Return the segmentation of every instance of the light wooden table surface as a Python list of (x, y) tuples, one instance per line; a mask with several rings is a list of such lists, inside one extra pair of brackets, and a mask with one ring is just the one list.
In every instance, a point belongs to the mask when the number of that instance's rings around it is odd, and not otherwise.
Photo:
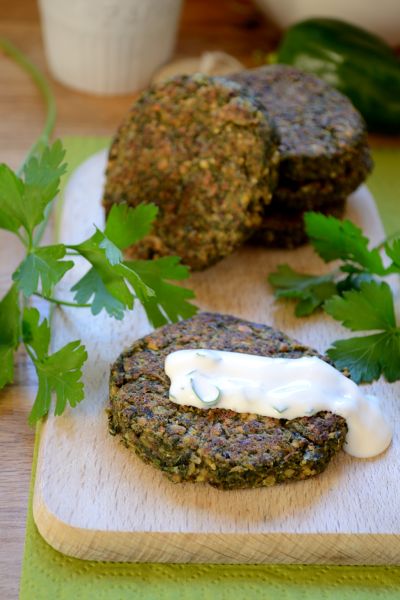
[[(0, 393), (0, 599), (5, 600), (17, 599), (23, 547), (34, 436), (34, 432), (27, 424), (27, 416), (36, 391), (35, 373), (22, 351), (17, 360), (15, 382)], [(249, 0), (186, 0), (176, 48), (177, 55), (193, 56), (210, 49), (221, 49), (231, 53), (248, 65), (253, 65), (252, 57), (255, 49), (266, 50), (273, 48), (279, 38), (278, 30), (264, 21)], [(22, 162), (25, 154), (37, 135), (43, 122), (43, 108), (41, 100), (29, 78), (0, 53), (0, 160), (15, 168)], [(53, 81), (58, 109), (56, 136), (71, 135), (111, 135), (131, 104), (133, 96), (105, 98), (76, 93)], [(22, 50), (41, 68), (47, 73), (41, 38), (38, 12), (35, 0), (0, 0), (0, 35), (8, 38)], [(9, 275), (21, 259), (21, 248), (13, 236), (0, 231), (0, 296), (9, 287)]]

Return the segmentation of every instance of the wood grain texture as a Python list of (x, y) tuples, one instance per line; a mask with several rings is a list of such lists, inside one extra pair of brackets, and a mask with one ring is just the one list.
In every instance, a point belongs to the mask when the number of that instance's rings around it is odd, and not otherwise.
[[(80, 406), (58, 418), (49, 417), (44, 427), (39, 454), (34, 503), (34, 517), (40, 532), (50, 544), (66, 554), (94, 560), (239, 563), (293, 562), (351, 564), (400, 564), (400, 527), (397, 483), (400, 452), (398, 427), (389, 451), (375, 459), (357, 460), (343, 453), (336, 457), (323, 475), (306, 481), (255, 490), (220, 491), (203, 484), (173, 484), (154, 468), (143, 463), (108, 433), (105, 410), (108, 390), (109, 365), (127, 345), (150, 330), (142, 308), (138, 306), (122, 323), (103, 316), (90, 320), (86, 311), (59, 310), (55, 316), (55, 349), (69, 340), (81, 338), (87, 346), (90, 359), (84, 374), (86, 399)], [(264, 250), (247, 247), (205, 272), (193, 275), (188, 284), (196, 291), (198, 302), (202, 309), (232, 314), (243, 318), (274, 325), (320, 351), (345, 332), (337, 323), (322, 314), (302, 321), (294, 318), (291, 305), (275, 305), (265, 277), (279, 263), (289, 261), (295, 267), (313, 272), (323, 266), (308, 246), (293, 252)], [(61, 238), (79, 242), (92, 231), (93, 223), (101, 226), (104, 218), (100, 203), (106, 153), (102, 152), (89, 159), (76, 171), (67, 188), (61, 226)], [(384, 236), (372, 197), (365, 188), (361, 188), (349, 201), (348, 216), (360, 225), (373, 242), (378, 243)], [(390, 385), (381, 382), (368, 387), (378, 395), (391, 422), (398, 418), (400, 384)]]

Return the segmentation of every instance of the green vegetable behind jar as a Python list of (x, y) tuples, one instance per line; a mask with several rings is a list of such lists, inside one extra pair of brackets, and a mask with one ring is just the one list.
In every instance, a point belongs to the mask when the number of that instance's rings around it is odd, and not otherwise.
[(276, 53), (276, 62), (292, 65), (305, 71), (313, 73), (347, 95), (366, 120), (369, 130), (390, 133), (400, 133), (400, 62), (390, 47), (378, 37), (343, 21), (334, 19), (313, 18), (303, 21), (288, 29)]

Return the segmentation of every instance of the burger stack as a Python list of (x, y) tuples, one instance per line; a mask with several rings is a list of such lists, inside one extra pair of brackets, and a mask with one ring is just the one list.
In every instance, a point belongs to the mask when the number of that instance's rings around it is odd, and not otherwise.
[(151, 236), (129, 250), (130, 257), (149, 258), (175, 254), (195, 270), (202, 270), (224, 258), (247, 240), (265, 247), (294, 248), (305, 242), (304, 212), (313, 210), (337, 217), (343, 216), (347, 197), (364, 181), (372, 167), (365, 124), (361, 116), (346, 97), (315, 76), (285, 65), (275, 65), (239, 72), (226, 79), (201, 75), (176, 77), (152, 86), (139, 97), (122, 123), (111, 146), (106, 176), (104, 202), (107, 212), (114, 203), (126, 202), (132, 206), (148, 201), (157, 204), (159, 211)]
[(265, 246), (294, 248), (306, 241), (303, 216), (305, 211), (313, 210), (338, 217), (343, 215), (347, 198), (365, 179), (373, 167), (368, 144), (365, 123), (358, 112), (347, 98), (320, 79), (290, 66), (274, 65), (241, 72), (230, 77), (253, 93), (275, 125), (280, 142), (279, 147), (280, 156), (278, 184), (273, 193), (272, 202), (265, 206), (262, 225), (253, 236), (252, 240)]

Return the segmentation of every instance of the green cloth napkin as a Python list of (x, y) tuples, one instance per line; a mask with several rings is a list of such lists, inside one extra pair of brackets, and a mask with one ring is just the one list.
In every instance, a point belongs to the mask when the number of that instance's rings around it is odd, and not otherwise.
[(400, 149), (393, 149), (385, 148), (383, 149), (373, 149), (373, 156), (375, 167), (367, 182), (368, 187), (374, 196), (387, 236), (391, 235), (395, 233), (400, 233)]
[[(74, 559), (61, 554), (50, 547), (40, 536), (35, 526), (32, 515), (32, 496), (38, 449), (40, 428), (38, 428), (35, 446), (25, 548), (21, 582), (21, 600), (120, 600), (124, 599), (157, 600), (222, 600), (226, 599), (301, 600), (374, 600), (381, 599), (394, 600), (400, 598), (400, 567), (347, 566), (259, 565), (211, 565), (104, 563)], [(397, 208), (397, 203), (400, 198), (400, 150), (374, 150), (375, 171), (367, 182), (377, 202), (382, 219), (388, 234), (400, 230), (400, 212)], [(70, 172), (89, 155), (107, 145), (108, 138), (69, 138), (64, 140)]]

